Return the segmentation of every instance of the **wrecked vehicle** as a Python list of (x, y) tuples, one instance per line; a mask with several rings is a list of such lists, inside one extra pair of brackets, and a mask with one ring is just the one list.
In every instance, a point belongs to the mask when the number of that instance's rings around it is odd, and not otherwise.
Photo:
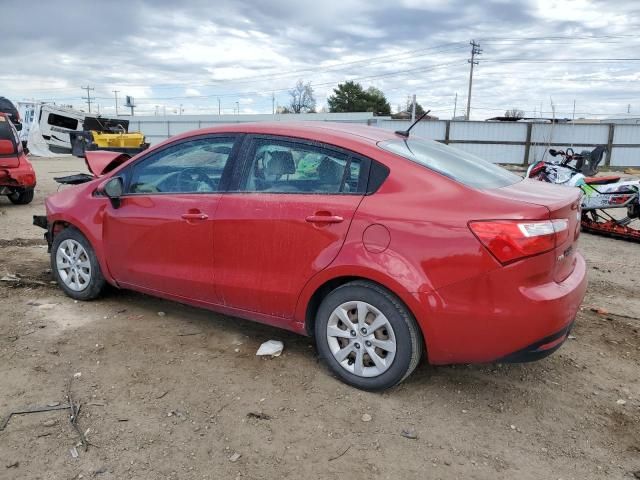
[(78, 300), (96, 299), (109, 284), (314, 336), (319, 354), (331, 371), (344, 382), (365, 390), (384, 390), (404, 380), (424, 357), (432, 364), (537, 360), (557, 350), (567, 338), (586, 289), (586, 264), (578, 250), (580, 192), (520, 177), (468, 153), (438, 143), (411, 137), (410, 130), (395, 133), (370, 127), (319, 122), (315, 124), (260, 123), (218, 126), (178, 135), (127, 160), (104, 151), (100, 159), (87, 155), (87, 162), (97, 178), (63, 190), (45, 200), (47, 214), (33, 220), (47, 230), (53, 276), (67, 295)]
[(27, 150), (23, 147), (15, 127), (9, 119), (7, 114), (0, 112), (0, 195), (6, 195), (12, 203), (21, 205), (30, 203), (33, 199), (36, 182), (36, 177), (35, 172), (31, 164), (27, 158)]

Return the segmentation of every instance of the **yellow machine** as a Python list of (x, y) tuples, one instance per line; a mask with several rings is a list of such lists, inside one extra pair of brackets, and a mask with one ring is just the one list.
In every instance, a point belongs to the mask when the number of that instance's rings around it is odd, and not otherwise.
[(120, 149), (125, 148), (129, 149), (136, 148), (140, 148), (145, 142), (145, 137), (141, 132), (127, 133), (110, 133), (94, 131), (90, 131), (92, 138), (92, 142), (101, 150), (110, 150), (114, 148)]
[(150, 144), (145, 142), (145, 136), (140, 132), (128, 132), (129, 120), (111, 119), (97, 117), (85, 117), (83, 125), (83, 131), (69, 132), (73, 156), (84, 157), (86, 151), (104, 150), (125, 153), (130, 155), (134, 155), (148, 148)]

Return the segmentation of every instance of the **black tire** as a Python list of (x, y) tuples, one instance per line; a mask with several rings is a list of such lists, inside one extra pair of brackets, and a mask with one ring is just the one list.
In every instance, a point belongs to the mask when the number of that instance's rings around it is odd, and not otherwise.
[[(400, 300), (393, 294), (377, 284), (366, 281), (353, 281), (337, 288), (324, 298), (316, 314), (315, 329), (315, 339), (320, 358), (336, 376), (346, 383), (356, 388), (368, 391), (380, 391), (393, 387), (409, 376), (417, 366), (423, 355), (424, 345), (422, 334), (413, 316)], [(331, 315), (337, 307), (346, 303), (359, 301), (365, 302), (374, 307), (385, 316), (394, 332), (396, 347), (395, 356), (387, 370), (377, 376), (369, 377), (357, 375), (349, 371), (340, 364), (333, 354), (327, 338), (327, 328)]]
[[(100, 266), (94, 251), (90, 243), (80, 231), (72, 227), (63, 230), (55, 236), (52, 244), (50, 261), (51, 265), (51, 270), (57, 283), (68, 296), (74, 299), (85, 301), (92, 300), (99, 297), (106, 286), (106, 282), (101, 272)], [(79, 290), (75, 290), (71, 288), (64, 282), (58, 269), (56, 257), (61, 244), (67, 240), (72, 240), (80, 244), (84, 249), (91, 267), (89, 276), (89, 280), (83, 288)]]
[(16, 191), (8, 195), (9, 200), (14, 204), (19, 205), (25, 205), (31, 203), (34, 197), (34, 189), (27, 189), (20, 191)]

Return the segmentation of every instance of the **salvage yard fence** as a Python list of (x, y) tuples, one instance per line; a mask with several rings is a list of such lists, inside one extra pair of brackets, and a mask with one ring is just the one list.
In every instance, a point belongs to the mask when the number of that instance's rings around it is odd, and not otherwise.
[[(446, 143), (496, 163), (519, 165), (527, 165), (543, 158), (550, 148), (560, 149), (573, 148), (576, 152), (593, 149), (597, 145), (608, 146), (603, 165), (618, 168), (640, 166), (640, 125), (605, 123), (563, 123), (497, 122), (438, 120), (422, 121), (414, 127), (413, 135)], [(370, 114), (359, 114), (259, 115), (213, 116), (128, 117), (131, 131), (142, 131), (151, 144), (158, 143), (174, 135), (200, 128), (222, 124), (264, 121), (294, 121), (298, 120), (333, 121), (364, 124), (390, 130), (404, 130), (410, 125), (411, 121), (390, 119), (386, 117), (374, 117)]]

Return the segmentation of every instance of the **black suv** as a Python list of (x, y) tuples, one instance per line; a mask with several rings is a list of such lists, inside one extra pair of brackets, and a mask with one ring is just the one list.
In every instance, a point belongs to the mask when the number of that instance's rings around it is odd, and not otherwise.
[(14, 125), (19, 132), (22, 128), (22, 125), (18, 111), (11, 101), (4, 97), (0, 96), (0, 112), (7, 114), (10, 120)]

